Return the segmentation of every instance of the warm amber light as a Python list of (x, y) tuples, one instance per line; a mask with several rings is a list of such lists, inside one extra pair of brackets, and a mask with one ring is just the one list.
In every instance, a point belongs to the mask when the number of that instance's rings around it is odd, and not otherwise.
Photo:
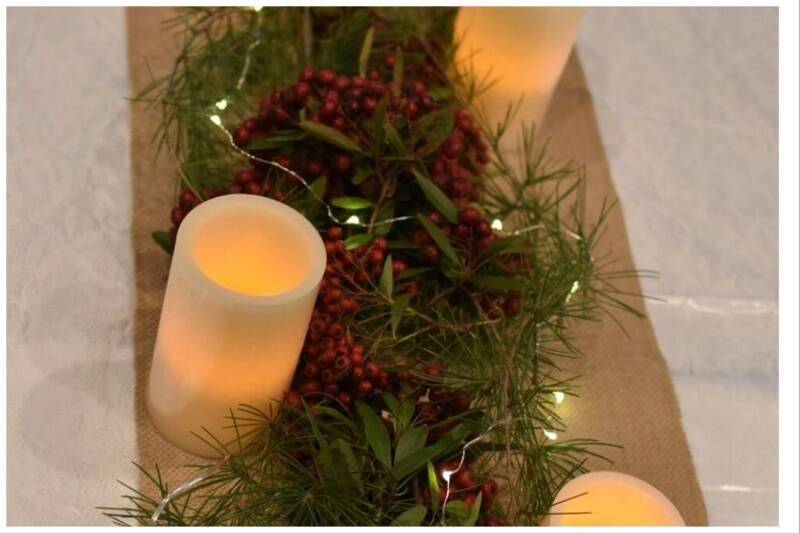
[(238, 210), (222, 212), (205, 220), (191, 243), (193, 257), (201, 271), (213, 281), (226, 288), (244, 294), (260, 296), (278, 294), (295, 288), (307, 275), (309, 268), (309, 255), (307, 247), (294, 233), (286, 231), (287, 223), (284, 213), (265, 211), (245, 206)]
[(511, 138), (507, 140), (511, 148), (517, 144), (516, 132), (520, 122), (540, 124), (571, 51), (585, 8), (573, 7), (461, 7), (456, 22), (456, 35), (459, 40), (458, 61), (462, 69), (471, 70), (478, 79), (488, 78), (497, 82), (480, 97), (480, 104), (492, 122), (503, 119), (509, 104), (517, 102), (524, 96)]
[(555, 526), (683, 526), (684, 522), (674, 505), (659, 491), (651, 485), (633, 476), (614, 472), (592, 472), (578, 477), (566, 484), (558, 494), (546, 520), (546, 525)]
[(255, 406), (268, 414), (272, 400), (280, 399), (290, 385), (306, 333), (326, 261), (325, 247), (317, 230), (299, 213), (277, 201), (251, 195), (227, 195), (205, 202), (191, 211), (182, 223), (178, 234), (164, 300), (149, 381), (147, 402), (151, 418), (166, 439), (185, 450), (199, 455), (214, 456), (216, 452), (191, 433), (202, 433), (203, 427), (224, 443), (234, 442), (236, 435), (227, 416), (241, 404)]

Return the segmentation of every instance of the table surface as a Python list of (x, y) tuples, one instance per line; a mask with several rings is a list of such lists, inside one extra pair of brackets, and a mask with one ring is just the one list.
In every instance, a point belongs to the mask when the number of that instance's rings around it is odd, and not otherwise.
[[(577, 44), (595, 102), (603, 138), (626, 220), (637, 268), (659, 270), (660, 278), (643, 282), (651, 318), (681, 403), (684, 424), (713, 525), (777, 525), (777, 345), (778, 169), (777, 8), (592, 8), (586, 13)], [(131, 201), (127, 59), (123, 8), (9, 8), (8, 13), (8, 298), (7, 515), (8, 525), (109, 525), (93, 507), (120, 504), (118, 480), (134, 482), (135, 437), (133, 413), (133, 267), (130, 237)]]

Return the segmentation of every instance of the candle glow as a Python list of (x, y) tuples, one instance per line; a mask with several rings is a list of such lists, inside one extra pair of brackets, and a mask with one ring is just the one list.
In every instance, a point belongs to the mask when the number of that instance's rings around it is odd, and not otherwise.
[(198, 455), (213, 456), (214, 451), (191, 433), (205, 428), (223, 442), (231, 442), (235, 436), (230, 420), (225, 418), (241, 404), (248, 404), (268, 412), (271, 400), (278, 400), (290, 386), (325, 266), (325, 249), (318, 232), (303, 216), (280, 202), (251, 195), (227, 195), (204, 202), (186, 217), (179, 230), (163, 306), (148, 389), (148, 402), (151, 418), (164, 436), (179, 447)]

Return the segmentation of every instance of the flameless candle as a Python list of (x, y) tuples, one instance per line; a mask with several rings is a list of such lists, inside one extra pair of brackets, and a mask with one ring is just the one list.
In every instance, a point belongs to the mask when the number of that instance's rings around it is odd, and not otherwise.
[(280, 399), (291, 383), (326, 264), (326, 253), (320, 234), (306, 218), (283, 203), (253, 195), (227, 195), (206, 201), (191, 211), (182, 223), (178, 232), (159, 325), (148, 390), (148, 404), (151, 417), (163, 436), (182, 449), (198, 455), (213, 456), (215, 451), (191, 433), (205, 428), (223, 443), (233, 442), (235, 435), (229, 415), (241, 404), (253, 405), (267, 412), (271, 399)]
[(626, 474), (604, 471), (599, 471), (582, 475), (568, 482), (557, 494), (544, 525), (555, 526), (685, 526), (684, 521), (675, 506), (655, 487), (635, 477)]
[(553, 92), (569, 56), (585, 8), (569, 7), (461, 7), (456, 22), (456, 37), (459, 41), (458, 61), (463, 67), (471, 68), (478, 79), (488, 78), (497, 82), (480, 96), (480, 104), (493, 123), (502, 119), (510, 103), (515, 103), (524, 95), (514, 126), (504, 139), (507, 147), (516, 147), (520, 121), (539, 124), (544, 116)]

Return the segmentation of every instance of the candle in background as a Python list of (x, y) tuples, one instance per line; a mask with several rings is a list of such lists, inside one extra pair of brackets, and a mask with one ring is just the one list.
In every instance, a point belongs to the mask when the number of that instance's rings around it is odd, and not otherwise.
[(191, 211), (181, 224), (177, 237), (159, 325), (148, 390), (148, 406), (151, 417), (163, 436), (182, 449), (198, 455), (215, 456), (214, 450), (190, 432), (202, 433), (203, 426), (225, 444), (236, 438), (228, 415), (241, 403), (253, 405), (267, 412), (272, 399), (280, 399), (290, 385), (300, 353), (326, 263), (326, 253), (320, 234), (300, 213), (277, 201), (253, 195), (227, 195), (206, 201)]
[(543, 525), (556, 526), (685, 526), (684, 521), (674, 505), (655, 487), (633, 476), (615, 472), (599, 471), (582, 475), (568, 482), (558, 493)]
[(479, 98), (480, 104), (489, 119), (495, 123), (503, 118), (510, 103), (515, 103), (524, 95), (514, 123), (503, 143), (506, 148), (515, 148), (519, 137), (521, 122), (540, 124), (548, 107), (553, 91), (561, 75), (573, 45), (585, 8), (573, 7), (461, 7), (456, 22), (456, 38), (459, 42), (457, 61), (462, 71), (471, 70), (479, 80), (486, 76), (498, 82)]

